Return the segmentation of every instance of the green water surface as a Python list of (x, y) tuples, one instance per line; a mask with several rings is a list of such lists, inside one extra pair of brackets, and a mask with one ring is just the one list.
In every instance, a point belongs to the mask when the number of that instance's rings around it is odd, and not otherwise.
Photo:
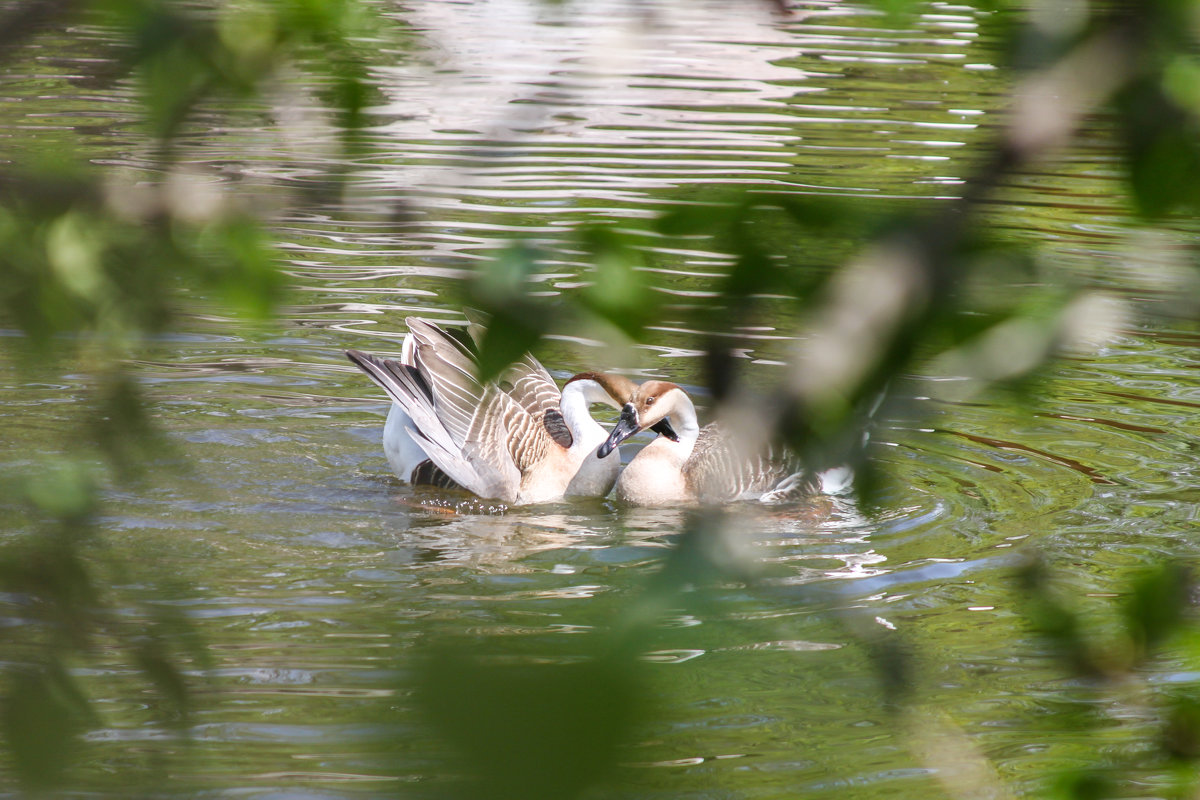
[[(587, 279), (585, 257), (556, 247), (580, 224), (616, 220), (647, 250), (653, 288), (675, 302), (646, 346), (609, 346), (603, 328), (548, 343), (540, 355), (558, 378), (596, 367), (664, 377), (700, 391), (705, 332), (689, 329), (682, 310), (715, 288), (730, 261), (709, 239), (667, 244), (644, 231), (653, 214), (716, 189), (746, 187), (918, 207), (952, 196), (999, 117), (1007, 77), (992, 68), (983, 12), (964, 4), (932, 3), (910, 31), (847, 3), (811, 2), (790, 18), (728, 13), (722, 4), (669, 4), (649, 31), (631, 4), (594, 3), (561, 25), (553, 6), (484, 0), (396, 6), (428, 48), (375, 74), (386, 102), (375, 108), (367, 155), (352, 165), (353, 207), (301, 208), (279, 200), (322, 174), (321, 139), (281, 137), (278, 115), (246, 112), (232, 125), (199, 120), (185, 143), (193, 167), (221, 191), (280, 202), (274, 229), (294, 291), (276, 324), (229, 320), (196, 295), (175, 335), (153, 343), (135, 365), (167, 444), (150, 480), (106, 491), (98, 564), (134, 621), (157, 604), (186, 613), (211, 661), (188, 665), (195, 710), (180, 729), (158, 725), (126, 651), (101, 641), (79, 671), (98, 713), (64, 785), (73, 797), (173, 796), (258, 798), (427, 797), (455, 787), (454, 750), (419, 708), (420, 663), (432, 642), (463, 641), (498, 663), (572, 664), (591, 655), (626, 622), (685, 528), (684, 512), (624, 510), (610, 501), (492, 513), (452, 513), (443, 497), (402, 486), (390, 475), (379, 443), (386, 402), (341, 354), (346, 347), (396, 354), (407, 314), (458, 322), (461, 280), (513, 236), (535, 241), (555, 255), (536, 282), (548, 295), (570, 295)], [(1197, 335), (1173, 264), (1136, 260), (1148, 250), (1126, 208), (1102, 119), (1077, 148), (1005, 188), (992, 213), (999, 236), (1038, 244), (1045, 277), (1113, 290), (1130, 312), (1118, 331), (1096, 350), (1056, 362), (1033, 396), (945, 400), (920, 378), (909, 412), (879, 421), (874, 452), (888, 479), (872, 514), (847, 497), (821, 497), (795, 508), (733, 512), (750, 577), (729, 577), (668, 609), (641, 642), (635, 677), (643, 701), (611, 775), (586, 797), (728, 798), (996, 796), (992, 790), (1039, 797), (1060, 772), (1130, 758), (1121, 796), (1162, 796), (1158, 766), (1135, 758), (1160, 732), (1143, 710), (1156, 691), (1197, 681), (1184, 658), (1163, 660), (1141, 685), (1110, 693), (1072, 682), (1022, 618), (1014, 568), (1036, 547), (1103, 630), (1129, 574), (1166, 556), (1192, 565), (1197, 557)], [(72, 81), (74, 59), (109, 57), (102, 29), (50, 37), (8, 77), (2, 127), (45, 150), (69, 141), (115, 175), (156, 179), (124, 86), (83, 87)], [(17, 475), (77, 446), (86, 365), (38, 383), (0, 357), (0, 465)], [(789, 300), (772, 300), (744, 339), (751, 374), (770, 384), (787, 354), (797, 317)], [(870, 643), (876, 636), (899, 640), (911, 656), (908, 704), (889, 705)], [(991, 783), (957, 783), (947, 762), (980, 766)], [(37, 526), (15, 507), (3, 541), (33, 534)], [(851, 254), (858, 242), (833, 242), (820, 257)], [(1187, 243), (1192, 224), (1155, 238)], [(496, 735), (524, 735), (516, 717)], [(0, 770), (0, 794), (18, 792)]]

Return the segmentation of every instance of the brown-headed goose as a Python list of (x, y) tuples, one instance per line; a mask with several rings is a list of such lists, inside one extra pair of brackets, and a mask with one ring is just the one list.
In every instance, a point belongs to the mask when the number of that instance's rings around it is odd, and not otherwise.
[[(384, 430), (384, 451), (393, 470), (402, 480), (448, 487), (456, 485), (483, 497), (515, 505), (552, 502), (571, 497), (606, 496), (615, 481), (620, 463), (619, 456), (590, 457), (605, 440), (606, 432), (590, 415), (589, 406), (598, 402), (618, 408), (631, 397), (637, 385), (624, 376), (587, 372), (571, 377), (561, 392), (545, 368), (530, 354), (514, 364), (494, 383), (482, 384), (478, 379), (475, 357), (469, 349), (437, 325), (418, 318), (410, 318), (400, 360), (386, 359), (351, 350), (346, 355), (382, 388), (393, 401)], [(657, 430), (665, 435), (674, 436), (668, 425)]]
[(779, 502), (821, 490), (821, 478), (802, 469), (797, 460), (779, 452), (748, 452), (715, 423), (700, 428), (693, 402), (679, 385), (665, 381), (651, 380), (640, 385), (624, 406), (619, 420), (597, 452), (602, 459), (626, 438), (669, 419), (678, 437), (674, 440), (661, 435), (641, 450), (621, 473), (616, 483), (616, 497), (632, 505), (663, 506), (692, 503), (725, 503), (740, 499)]

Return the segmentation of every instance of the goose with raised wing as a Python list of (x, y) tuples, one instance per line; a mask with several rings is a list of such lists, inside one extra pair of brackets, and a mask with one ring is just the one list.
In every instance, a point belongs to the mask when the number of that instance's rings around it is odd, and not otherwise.
[(644, 506), (664, 506), (701, 503), (725, 503), (737, 500), (757, 500), (764, 503), (781, 502), (811, 494), (822, 489), (822, 475), (809, 472), (791, 454), (772, 448), (754, 452), (742, 446), (716, 422), (700, 428), (694, 403), (680, 386), (666, 381), (652, 380), (639, 385), (623, 408), (619, 420), (597, 452), (602, 459), (628, 437), (668, 419), (677, 435), (675, 439), (659, 436), (639, 452), (620, 474), (615, 489), (617, 499), (628, 504)]
[[(610, 447), (601, 458), (593, 457), (607, 433), (589, 414), (593, 402), (620, 408), (632, 395), (637, 385), (621, 375), (587, 372), (573, 376), (560, 391), (545, 368), (530, 354), (514, 364), (496, 382), (480, 383), (474, 353), (435, 323), (411, 317), (399, 360), (385, 359), (350, 349), (346, 355), (382, 388), (393, 401), (384, 432), (384, 449), (393, 470), (402, 480), (448, 487), (456, 485), (483, 497), (517, 505), (552, 502), (572, 497), (606, 496), (616, 479), (620, 461)], [(674, 437), (668, 423), (657, 430)]]

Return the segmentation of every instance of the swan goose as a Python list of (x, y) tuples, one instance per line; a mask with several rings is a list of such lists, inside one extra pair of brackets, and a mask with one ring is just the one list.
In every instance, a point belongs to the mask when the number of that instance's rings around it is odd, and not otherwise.
[[(384, 430), (384, 449), (390, 465), (400, 479), (448, 488), (458, 486), (483, 497), (517, 505), (553, 502), (570, 497), (595, 497), (607, 495), (617, 476), (621, 460), (608, 449), (601, 458), (589, 458), (605, 440), (606, 430), (590, 416), (589, 405), (599, 402), (618, 408), (631, 397), (637, 385), (624, 376), (593, 372), (577, 373), (560, 391), (545, 368), (530, 354), (508, 368), (497, 382), (482, 384), (478, 378), (474, 354), (435, 323), (411, 317), (399, 361), (350, 350), (345, 354), (391, 397), (393, 401)], [(675, 436), (667, 422), (655, 430), (666, 436)]]
[(700, 428), (694, 404), (681, 387), (666, 381), (650, 380), (637, 387), (623, 408), (619, 420), (596, 453), (602, 459), (628, 437), (669, 419), (677, 435), (675, 440), (661, 435), (641, 450), (625, 468), (616, 481), (616, 497), (624, 503), (645, 506), (664, 506), (701, 503), (719, 503), (756, 499), (764, 503), (779, 502), (813, 493), (821, 488), (821, 478), (804, 471), (796, 458), (769, 449), (763, 452), (748, 452), (715, 422)]

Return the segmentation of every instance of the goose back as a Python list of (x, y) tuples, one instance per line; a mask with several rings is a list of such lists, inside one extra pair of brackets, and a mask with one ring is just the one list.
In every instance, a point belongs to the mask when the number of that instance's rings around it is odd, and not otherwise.
[(758, 499), (768, 502), (779, 502), (800, 497), (819, 489), (821, 483), (806, 471), (801, 461), (785, 448), (774, 446), (755, 451), (742, 446), (716, 422), (701, 429), (691, 455), (681, 469), (689, 492), (693, 498), (707, 502), (727, 503), (740, 499)]
[(618, 499), (637, 505), (669, 505), (679, 503), (725, 503), (740, 499), (758, 499), (764, 502), (777, 502), (807, 494), (820, 485), (790, 452), (778, 447), (759, 448), (743, 442), (717, 422), (699, 428), (694, 404), (681, 387), (665, 381), (647, 381), (634, 392), (600, 452), (617, 445), (627, 437), (668, 419), (678, 424), (680, 435), (678, 443), (659, 437), (640, 451), (617, 480)]

